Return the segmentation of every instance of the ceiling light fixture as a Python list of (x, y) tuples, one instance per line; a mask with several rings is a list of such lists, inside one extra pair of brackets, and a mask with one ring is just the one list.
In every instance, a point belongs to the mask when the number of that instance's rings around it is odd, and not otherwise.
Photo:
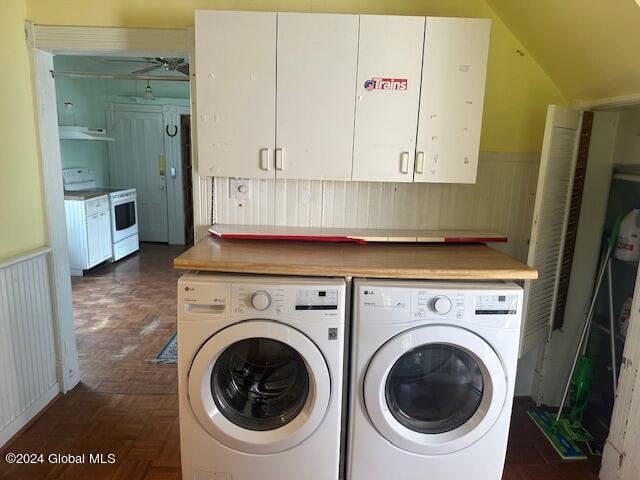
[(143, 94), (144, 99), (149, 100), (154, 100), (155, 98), (152, 92), (149, 81), (147, 81), (147, 87), (146, 85), (144, 96)]

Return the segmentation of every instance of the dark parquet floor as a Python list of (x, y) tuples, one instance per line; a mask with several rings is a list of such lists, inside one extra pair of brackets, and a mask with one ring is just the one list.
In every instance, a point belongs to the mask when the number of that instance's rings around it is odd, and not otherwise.
[[(180, 480), (179, 426), (178, 422), (177, 375), (176, 365), (155, 365), (148, 362), (161, 348), (176, 328), (176, 280), (182, 273), (171, 269), (171, 261), (183, 248), (144, 243), (139, 253), (115, 264), (99, 266), (82, 278), (73, 280), (74, 312), (77, 331), (82, 383), (67, 395), (59, 397), (39, 418), (0, 451), (0, 479), (23, 480), (77, 479), (88, 480)], [(525, 414), (531, 402), (519, 398), (515, 404), (506, 466), (503, 480), (597, 480), (598, 460), (562, 462)], [(8, 465), (3, 458), (7, 452), (44, 454), (46, 459), (49, 454), (115, 454), (115, 464), (58, 464)]]

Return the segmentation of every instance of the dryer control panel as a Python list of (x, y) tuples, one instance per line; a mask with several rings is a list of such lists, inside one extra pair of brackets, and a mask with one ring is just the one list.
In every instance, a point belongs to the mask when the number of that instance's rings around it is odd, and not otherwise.
[(519, 328), (522, 308), (522, 289), (514, 284), (502, 284), (437, 283), (401, 281), (394, 282), (393, 286), (388, 284), (384, 285), (378, 280), (360, 284), (357, 290), (360, 311), (368, 313), (359, 317), (368, 323), (404, 323), (420, 321), (454, 323), (465, 323), (503, 328)]

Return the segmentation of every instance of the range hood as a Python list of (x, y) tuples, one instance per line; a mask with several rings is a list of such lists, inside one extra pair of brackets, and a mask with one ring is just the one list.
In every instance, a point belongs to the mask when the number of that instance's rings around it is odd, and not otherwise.
[(105, 129), (101, 128), (94, 128), (79, 126), (59, 126), (59, 139), (93, 140), (114, 141), (114, 138), (108, 137)]

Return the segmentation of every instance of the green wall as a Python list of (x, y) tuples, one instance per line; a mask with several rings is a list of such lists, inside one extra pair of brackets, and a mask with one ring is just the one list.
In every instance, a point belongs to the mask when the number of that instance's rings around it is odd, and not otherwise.
[[(109, 100), (121, 103), (136, 103), (135, 97), (141, 97), (144, 93), (147, 83), (139, 80), (117, 80), (109, 79), (57, 77), (56, 82), (56, 90), (59, 125), (77, 125), (98, 128), (106, 128), (105, 101)], [(100, 186), (109, 186), (108, 151), (107, 142), (101, 141), (71, 140), (60, 140), (62, 168), (86, 167), (96, 171), (96, 183)], [(54, 56), (54, 68), (58, 71), (69, 71), (127, 73), (142, 66), (126, 63), (113, 63), (105, 64), (92, 58), (76, 56)], [(189, 82), (152, 82), (150, 84), (155, 97), (180, 98), (189, 99)], [(72, 114), (63, 106), (67, 100), (73, 103)], [(145, 104), (160, 104), (160, 102), (145, 102)]]

